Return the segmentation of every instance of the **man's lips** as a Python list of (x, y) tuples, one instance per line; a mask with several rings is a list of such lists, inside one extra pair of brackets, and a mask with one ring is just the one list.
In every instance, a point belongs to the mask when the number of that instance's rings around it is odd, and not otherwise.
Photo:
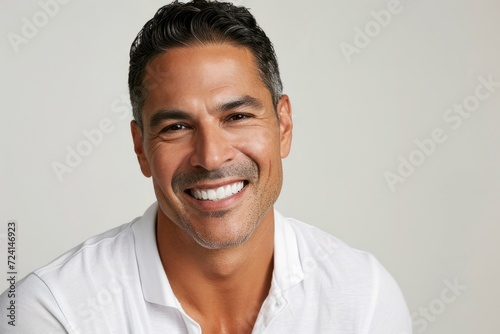
[(187, 193), (196, 199), (199, 200), (218, 201), (234, 195), (241, 191), (244, 187), (246, 185), (246, 181), (238, 181), (221, 186), (213, 188), (192, 188), (187, 190)]

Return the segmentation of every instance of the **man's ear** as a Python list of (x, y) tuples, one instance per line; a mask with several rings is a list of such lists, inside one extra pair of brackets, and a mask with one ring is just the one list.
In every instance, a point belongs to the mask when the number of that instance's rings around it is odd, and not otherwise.
[(145, 155), (143, 141), (143, 135), (141, 130), (139, 126), (135, 120), (131, 120), (131, 131), (133, 140), (134, 148), (135, 153), (136, 153), (141, 170), (144, 176), (151, 177), (151, 172), (150, 168), (149, 163)]
[(288, 95), (282, 95), (278, 103), (277, 110), (279, 118), (280, 132), (280, 144), (281, 158), (286, 158), (290, 151), (292, 139), (292, 128), (293, 130), (292, 113), (291, 104)]

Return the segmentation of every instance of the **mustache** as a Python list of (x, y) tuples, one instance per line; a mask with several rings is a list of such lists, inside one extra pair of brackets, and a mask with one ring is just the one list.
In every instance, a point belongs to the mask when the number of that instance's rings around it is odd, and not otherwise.
[(188, 172), (179, 172), (174, 174), (172, 180), (172, 187), (175, 192), (180, 192), (194, 187), (195, 184), (204, 181), (211, 181), (231, 177), (235, 177), (245, 179), (251, 182), (256, 182), (259, 174), (259, 169), (256, 163), (251, 160), (247, 160), (247, 161), (233, 165), (221, 167), (220, 169), (210, 171), (203, 168), (199, 168)]

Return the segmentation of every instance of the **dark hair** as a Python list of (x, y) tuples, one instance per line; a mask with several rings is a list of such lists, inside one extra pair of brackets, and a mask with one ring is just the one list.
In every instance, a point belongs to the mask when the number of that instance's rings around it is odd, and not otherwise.
[(183, 47), (196, 44), (227, 43), (238, 46), (248, 47), (255, 57), (261, 79), (271, 93), (275, 110), (282, 93), (282, 86), (277, 59), (272, 43), (258, 24), (247, 8), (234, 6), (230, 3), (202, 0), (194, 0), (188, 3), (180, 3), (176, 1), (160, 8), (152, 19), (147, 22), (137, 36), (131, 46), (128, 84), (134, 118), (142, 130), (142, 109), (148, 88), (144, 82), (146, 68), (148, 64), (154, 57), (175, 47)]

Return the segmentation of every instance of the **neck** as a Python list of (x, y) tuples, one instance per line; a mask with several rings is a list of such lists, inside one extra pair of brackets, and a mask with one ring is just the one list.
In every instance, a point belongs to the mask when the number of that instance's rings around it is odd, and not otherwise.
[(256, 319), (261, 306), (270, 289), (273, 269), (274, 235), (274, 218), (272, 208), (247, 241), (236, 247), (215, 250), (204, 248), (188, 237), (172, 222), (163, 220), (159, 213), (157, 228), (157, 236), (158, 246), (162, 263), (174, 293), (181, 303), (185, 311), (204, 328), (205, 332), (216, 332), (221, 333), (226, 330), (239, 333), (250, 332)]

